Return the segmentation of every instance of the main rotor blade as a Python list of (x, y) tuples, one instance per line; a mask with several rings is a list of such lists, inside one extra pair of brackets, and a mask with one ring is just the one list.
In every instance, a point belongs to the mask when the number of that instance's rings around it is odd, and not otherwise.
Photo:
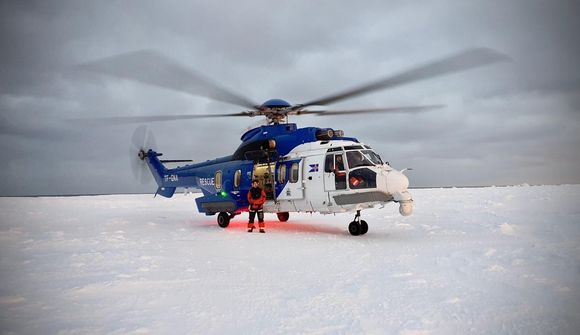
[(249, 108), (255, 108), (256, 104), (247, 99), (216, 84), (190, 69), (180, 64), (176, 61), (162, 54), (152, 50), (142, 50), (114, 56), (88, 63), (80, 65), (79, 68), (98, 73), (132, 80), (168, 89), (183, 92), (191, 95), (208, 97), (215, 100)]
[(192, 119), (207, 118), (229, 117), (246, 116), (254, 116), (252, 112), (238, 112), (240, 113), (218, 114), (174, 115), (160, 116), (162, 115), (150, 116), (132, 116), (122, 117), (124, 116), (116, 117), (92, 118), (84, 118), (70, 119), (69, 122), (92, 126), (108, 126), (113, 125), (128, 124), (152, 122), (157, 122)]
[(300, 105), (296, 105), (295, 108), (300, 108), (313, 105), (325, 105), (383, 89), (395, 87), (410, 83), (466, 70), (502, 61), (506, 61), (511, 58), (494, 50), (485, 48), (469, 49), (458, 54), (435, 61), (379, 80), (368, 84), (320, 99), (310, 101)]
[(313, 114), (318, 116), (339, 115), (359, 114), (380, 113), (415, 113), (422, 112), (427, 110), (443, 108), (446, 105), (427, 105), (423, 106), (409, 106), (401, 107), (379, 108), (367, 109), (345, 110), (326, 110), (314, 111), (302, 110), (295, 112), (296, 115), (309, 114)]

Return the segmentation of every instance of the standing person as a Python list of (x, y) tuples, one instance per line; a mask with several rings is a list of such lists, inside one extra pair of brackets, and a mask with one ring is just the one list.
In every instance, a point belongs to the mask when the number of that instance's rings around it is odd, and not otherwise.
[(263, 205), (266, 199), (266, 195), (264, 191), (260, 188), (258, 180), (253, 180), (252, 187), (249, 191), (247, 197), (250, 204), (249, 208), (249, 213), (248, 232), (252, 232), (255, 227), (254, 225), (254, 221), (256, 214), (258, 214), (259, 228), (260, 233), (265, 233), (264, 215), (263, 210)]

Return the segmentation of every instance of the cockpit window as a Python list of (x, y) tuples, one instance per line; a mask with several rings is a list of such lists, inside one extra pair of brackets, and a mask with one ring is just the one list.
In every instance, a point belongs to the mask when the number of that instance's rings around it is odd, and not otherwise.
[(375, 164), (378, 165), (382, 165), (383, 163), (379, 155), (374, 152), (375, 151), (369, 150), (363, 150), (362, 153), (370, 160)]
[(362, 166), (374, 166), (375, 164), (368, 158), (359, 151), (347, 151), (346, 154), (349, 168), (351, 169)]

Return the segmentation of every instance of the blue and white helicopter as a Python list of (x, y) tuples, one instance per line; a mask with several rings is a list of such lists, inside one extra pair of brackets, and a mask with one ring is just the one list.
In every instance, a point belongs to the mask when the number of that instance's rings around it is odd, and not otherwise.
[(144, 145), (144, 139), (151, 136), (143, 125), (133, 135), (135, 161), (148, 167), (158, 186), (156, 194), (171, 198), (178, 188), (200, 188), (204, 195), (195, 199), (199, 212), (216, 216), (219, 227), (226, 228), (234, 217), (248, 209), (247, 195), (253, 180), (258, 180), (267, 195), (264, 212), (277, 214), (278, 219), (283, 222), (288, 221), (290, 212), (357, 213), (347, 227), (351, 235), (362, 235), (368, 232), (368, 225), (361, 217), (361, 210), (392, 202), (398, 203), (400, 215), (407, 216), (413, 213), (413, 199), (408, 190), (409, 181), (402, 171), (392, 168), (368, 145), (353, 137), (346, 136), (342, 130), (328, 128), (308, 127), (299, 128), (296, 124), (287, 122), (289, 116), (310, 114), (321, 116), (389, 112), (415, 112), (442, 107), (438, 105), (374, 109), (343, 110), (309, 109), (314, 106), (323, 106), (367, 93), (482, 66), (505, 60), (506, 56), (489, 49), (475, 48), (351, 89), (319, 99), (293, 105), (281, 99), (272, 99), (258, 105), (213, 83), (173, 60), (155, 51), (140, 51), (119, 55), (82, 65), (86, 70), (141, 82), (242, 106), (249, 109), (238, 113), (222, 114), (141, 116), (102, 118), (96, 121), (106, 124), (141, 123), (215, 117), (265, 117), (268, 124), (249, 130), (242, 135), (240, 144), (233, 154), (200, 163), (168, 168), (165, 163), (192, 162), (188, 160), (160, 160), (162, 154)]

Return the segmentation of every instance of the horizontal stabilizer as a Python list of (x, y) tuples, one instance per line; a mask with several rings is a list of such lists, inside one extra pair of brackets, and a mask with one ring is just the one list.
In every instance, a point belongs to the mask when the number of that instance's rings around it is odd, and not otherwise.
[(176, 188), (177, 187), (159, 187), (156, 192), (156, 196), (158, 194), (162, 196), (167, 198), (171, 198), (175, 192)]

